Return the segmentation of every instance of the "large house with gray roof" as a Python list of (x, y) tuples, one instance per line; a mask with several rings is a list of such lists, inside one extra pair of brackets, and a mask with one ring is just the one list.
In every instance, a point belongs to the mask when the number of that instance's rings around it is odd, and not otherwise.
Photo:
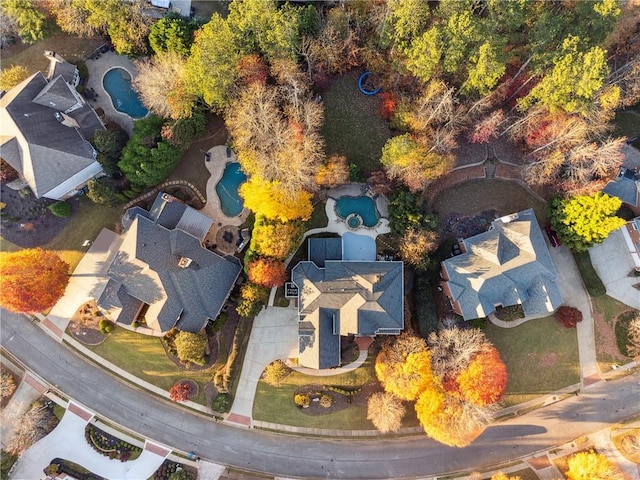
[(44, 54), (51, 60), (47, 78), (40, 71), (34, 74), (7, 92), (0, 95), (0, 156), (15, 169), (37, 198), (66, 199), (76, 194), (93, 178), (103, 174), (102, 166), (96, 161), (96, 152), (88, 140), (93, 136), (96, 130), (105, 128), (97, 114), (75, 89), (79, 80), (77, 68), (52, 51)]
[(164, 333), (175, 327), (181, 330), (195, 333), (201, 331), (209, 320), (215, 320), (221, 311), (241, 271), (241, 263), (235, 257), (224, 257), (205, 248), (202, 243), (214, 220), (164, 192), (158, 195), (149, 211), (137, 207), (129, 208), (123, 218), (124, 233), (114, 242), (106, 270), (107, 282), (97, 301), (98, 306), (107, 312), (110, 317), (122, 324), (130, 325), (144, 316), (146, 326), (156, 333)]
[(403, 276), (403, 263), (399, 261), (342, 261), (342, 238), (315, 238), (309, 240), (309, 260), (298, 263), (292, 271), (292, 280), (298, 289), (298, 313), (299, 365), (317, 369), (331, 368), (341, 365), (341, 336), (356, 336), (397, 335), (404, 329)]
[(450, 300), (453, 310), (467, 320), (485, 317), (495, 311), (499, 307), (521, 305), (525, 316), (552, 313), (564, 303), (557, 284), (558, 276), (543, 236), (532, 209), (528, 209), (493, 221), (488, 231), (460, 241), (461, 253), (442, 262), (443, 291)]
[(622, 166), (616, 175), (602, 190), (602, 192), (614, 197), (618, 198), (625, 204), (633, 210), (636, 214), (640, 213), (640, 173), (636, 170)]

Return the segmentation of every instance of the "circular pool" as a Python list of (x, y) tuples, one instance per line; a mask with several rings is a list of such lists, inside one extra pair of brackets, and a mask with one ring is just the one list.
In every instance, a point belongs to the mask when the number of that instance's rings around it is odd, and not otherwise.
[(363, 224), (362, 219), (358, 214), (354, 213), (353, 213), (347, 217), (346, 221), (349, 228), (353, 229), (357, 229)]
[(136, 91), (132, 88), (131, 81), (131, 75), (123, 68), (116, 67), (107, 71), (103, 77), (103, 86), (110, 97), (114, 108), (119, 112), (126, 114), (135, 119), (143, 118), (148, 114), (148, 110), (143, 105)]

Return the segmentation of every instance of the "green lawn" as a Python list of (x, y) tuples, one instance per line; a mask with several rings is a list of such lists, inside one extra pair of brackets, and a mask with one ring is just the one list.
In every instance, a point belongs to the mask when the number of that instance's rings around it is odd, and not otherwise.
[(531, 208), (534, 209), (538, 222), (542, 227), (548, 222), (544, 203), (533, 196), (525, 189), (517, 183), (503, 180), (491, 179), (474, 179), (451, 187), (441, 192), (431, 207), (442, 217), (455, 213), (466, 215), (477, 213), (481, 211), (494, 209), (498, 211), (498, 215), (505, 215)]
[(594, 268), (591, 262), (590, 256), (588, 252), (572, 252), (573, 256), (581, 275), (583, 281), (588, 292), (591, 297), (598, 297), (603, 295), (606, 293), (606, 289)]
[(616, 319), (620, 313), (630, 310), (630, 307), (606, 295), (602, 295), (591, 299), (592, 303), (595, 323), (596, 347), (597, 360), (601, 371), (605, 372), (610, 371), (613, 365), (620, 365), (629, 362), (631, 359), (621, 354), (617, 348), (615, 328)]
[(84, 58), (104, 42), (100, 37), (91, 38), (81, 38), (74, 36), (63, 34), (58, 34), (51, 37), (33, 44), (25, 48), (13, 47), (14, 51), (21, 51), (9, 57), (4, 53), (0, 66), (3, 69), (16, 65), (23, 65), (31, 75), (37, 71), (41, 71), (46, 74), (49, 63), (48, 59), (44, 55), (44, 51), (49, 50), (54, 51), (59, 54), (68, 61), (72, 62), (79, 58)]
[[(293, 371), (284, 381), (280, 387), (273, 387), (262, 381), (259, 382), (253, 408), (253, 418), (257, 420), (310, 428), (352, 429), (357, 430), (376, 428), (367, 418), (367, 410), (366, 406), (353, 405), (343, 410), (330, 414), (313, 416), (303, 413), (293, 402), (294, 392), (301, 386), (309, 384), (318, 384), (348, 387), (359, 387), (376, 379), (373, 365), (376, 357), (369, 355), (367, 361), (360, 367), (354, 371), (339, 375), (325, 377), (309, 376)], [(402, 425), (406, 427), (418, 425), (413, 408), (409, 406)]]
[(359, 72), (351, 72), (335, 79), (323, 97), (325, 112), (325, 121), (321, 132), (325, 139), (326, 153), (329, 155), (337, 153), (346, 156), (348, 162), (356, 164), (365, 175), (381, 167), (380, 163), (381, 151), (387, 139), (391, 137), (391, 132), (385, 120), (381, 118), (378, 112), (380, 101), (377, 96), (366, 96), (360, 93), (357, 84)]
[[(107, 207), (95, 204), (85, 197), (81, 197), (79, 208), (60, 234), (51, 241), (41, 246), (43, 249), (56, 251), (61, 258), (68, 263), (73, 271), (88, 248), (81, 246), (86, 239), (93, 241), (103, 228), (115, 229), (122, 215), (122, 209), (118, 207)], [(18, 251), (20, 247), (0, 237), (0, 251)]]
[(508, 329), (501, 328), (489, 323), (485, 331), (486, 335), (499, 351), (507, 367), (508, 381), (504, 402), (508, 406), (517, 404), (577, 383), (580, 381), (578, 349), (576, 330), (565, 328), (552, 316), (541, 319), (532, 320), (514, 328)]
[(116, 328), (101, 345), (89, 347), (93, 352), (135, 376), (165, 390), (169, 390), (179, 379), (187, 378), (196, 381), (199, 385), (199, 393), (192, 401), (205, 405), (204, 384), (212, 379), (213, 368), (199, 371), (190, 371), (180, 370), (167, 356), (159, 338), (139, 334), (120, 328)]
[(617, 112), (612, 122), (614, 126), (614, 136), (625, 136), (629, 138), (639, 137), (633, 142), (633, 147), (640, 148), (640, 103), (634, 107), (623, 110)]

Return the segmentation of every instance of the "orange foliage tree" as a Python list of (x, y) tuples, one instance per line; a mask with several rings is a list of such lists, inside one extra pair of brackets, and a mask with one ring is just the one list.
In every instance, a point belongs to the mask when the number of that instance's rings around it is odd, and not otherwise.
[(287, 192), (277, 181), (267, 181), (256, 176), (252, 176), (249, 180), (241, 185), (240, 190), (240, 194), (244, 200), (244, 206), (254, 212), (257, 216), (262, 215), (268, 219), (284, 222), (297, 219), (308, 220), (310, 217), (313, 209), (311, 201), (312, 195), (311, 193), (301, 190), (291, 193)]
[(457, 382), (460, 392), (465, 399), (479, 406), (484, 406), (495, 403), (501, 399), (506, 388), (507, 380), (507, 374), (506, 367), (502, 361), (499, 352), (492, 346), (485, 349), (474, 357), (467, 368), (460, 373), (457, 378)]
[(284, 223), (276, 221), (270, 222), (260, 217), (257, 217), (252, 234), (252, 239), (251, 248), (261, 255), (283, 260), (296, 249), (301, 239), (302, 233), (302, 225), (298, 222), (292, 222)]
[(69, 265), (63, 261), (54, 253), (40, 248), (27, 249), (9, 253), (5, 252), (0, 253), (0, 306), (14, 312), (27, 313), (41, 312), (53, 306), (63, 295), (69, 279)]
[(589, 452), (580, 452), (573, 455), (568, 461), (568, 470), (566, 473), (568, 480), (621, 480), (625, 478), (622, 471), (606, 456), (591, 451)]
[(319, 186), (330, 188), (342, 184), (349, 182), (349, 167), (345, 156), (334, 154), (327, 158), (324, 164), (319, 167), (316, 176), (316, 181)]
[(248, 265), (248, 276), (250, 281), (258, 285), (271, 288), (271, 287), (283, 285), (286, 280), (286, 268), (284, 263), (275, 259), (267, 258), (259, 258)]

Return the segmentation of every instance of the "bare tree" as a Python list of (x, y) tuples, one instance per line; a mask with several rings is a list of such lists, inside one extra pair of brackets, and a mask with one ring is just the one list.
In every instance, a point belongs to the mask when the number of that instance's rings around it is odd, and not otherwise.
[(9, 397), (15, 392), (16, 386), (14, 378), (11, 374), (7, 373), (2, 373), (0, 376), (0, 399), (3, 400)]
[(628, 327), (628, 342), (627, 349), (630, 356), (635, 357), (640, 357), (640, 314), (636, 314), (634, 318), (631, 321)]
[(433, 373), (443, 379), (449, 376), (453, 376), (466, 368), (473, 357), (485, 347), (488, 342), (483, 332), (478, 329), (468, 329), (450, 328), (431, 333), (428, 338), (429, 351), (431, 352), (431, 358)]
[(437, 248), (439, 240), (438, 232), (431, 230), (421, 230), (413, 228), (408, 228), (400, 242), (400, 249), (403, 259), (410, 264), (420, 269), (427, 269), (431, 261), (429, 255)]
[(36, 401), (31, 406), (15, 423), (16, 428), (13, 435), (9, 441), (6, 450), (13, 455), (19, 456), (27, 449), (36, 442), (42, 438), (54, 428), (57, 423), (57, 419), (49, 413), (46, 406), (40, 401)]
[(396, 432), (401, 428), (401, 421), (405, 413), (405, 408), (401, 400), (396, 396), (391, 393), (383, 392), (378, 392), (371, 395), (368, 400), (368, 406), (367, 419), (371, 421), (377, 429), (383, 433)]

